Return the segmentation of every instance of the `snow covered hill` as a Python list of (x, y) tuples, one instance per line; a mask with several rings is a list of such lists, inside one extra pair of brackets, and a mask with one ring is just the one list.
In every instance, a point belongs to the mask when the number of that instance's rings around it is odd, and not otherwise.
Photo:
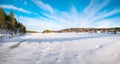
[(56, 33), (44, 34), (38, 33), (34, 33), (32, 34), (28, 34), (24, 36), (11, 38), (9, 39), (1, 40), (0, 43), (0, 64), (120, 64), (120, 34), (98, 34), (80, 33)]

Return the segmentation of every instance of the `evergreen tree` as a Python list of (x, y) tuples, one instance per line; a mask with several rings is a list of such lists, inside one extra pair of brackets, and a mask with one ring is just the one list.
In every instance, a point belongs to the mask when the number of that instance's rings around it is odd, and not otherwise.
[(15, 31), (14, 24), (14, 15), (12, 11), (11, 11), (9, 15), (9, 17), (10, 23), (12, 27), (11, 30), (14, 31)]
[(15, 19), (13, 20), (14, 32), (17, 33), (17, 20)]
[(4, 21), (5, 23), (5, 19), (6, 15), (2, 9), (1, 7), (0, 9), (0, 29), (3, 29), (5, 24)]
[(26, 28), (24, 27), (22, 23), (20, 23), (20, 31), (23, 35), (26, 31)]
[(10, 17), (14, 18), (14, 14), (12, 10), (9, 15)]

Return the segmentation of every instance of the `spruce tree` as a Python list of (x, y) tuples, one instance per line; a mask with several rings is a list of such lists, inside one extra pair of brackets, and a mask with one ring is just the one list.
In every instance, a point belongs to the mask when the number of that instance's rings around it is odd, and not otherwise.
[(12, 10), (9, 15), (10, 17), (14, 18), (14, 14)]
[(3, 29), (5, 25), (4, 21), (5, 23), (5, 17), (6, 15), (2, 9), (1, 7), (0, 10), (0, 29)]

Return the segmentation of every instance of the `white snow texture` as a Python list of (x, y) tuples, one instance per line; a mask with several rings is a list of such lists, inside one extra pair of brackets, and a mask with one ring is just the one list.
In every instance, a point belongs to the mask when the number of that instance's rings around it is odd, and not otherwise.
[(2, 40), (0, 40), (0, 64), (120, 64), (120, 34), (104, 34), (96, 33), (98, 34), (80, 33), (53, 33), (47, 34), (35, 33), (31, 33), (33, 34), (28, 34), (24, 36), (11, 38)]

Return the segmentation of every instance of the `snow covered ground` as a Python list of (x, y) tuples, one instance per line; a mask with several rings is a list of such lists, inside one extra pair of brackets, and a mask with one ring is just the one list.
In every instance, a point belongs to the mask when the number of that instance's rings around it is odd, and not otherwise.
[(9, 39), (1, 40), (0, 43), (0, 64), (120, 64), (120, 34), (103, 34), (97, 33), (99, 34), (93, 34), (85, 33), (87, 34), (81, 33), (83, 34), (77, 33), (55, 33), (47, 34), (35, 33), (33, 34), (28, 34), (24, 36), (11, 38)]

